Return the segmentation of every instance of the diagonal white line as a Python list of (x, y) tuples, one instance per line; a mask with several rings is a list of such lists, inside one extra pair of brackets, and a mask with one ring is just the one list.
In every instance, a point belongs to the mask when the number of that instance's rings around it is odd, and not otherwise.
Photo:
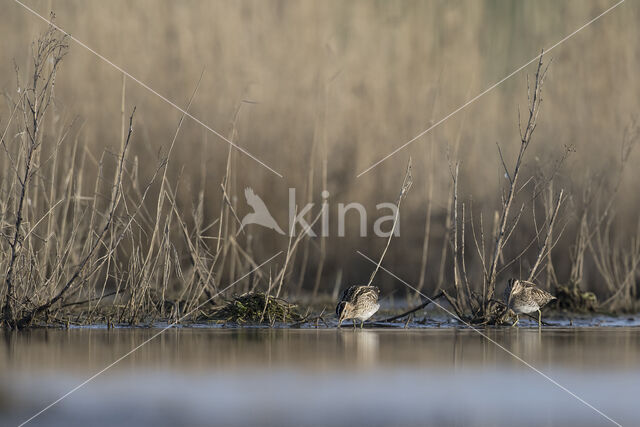
[[(574, 393), (558, 382), (497, 342), (467, 322), (461, 319), (455, 314), (414, 287), (384, 267), (380, 266), (382, 270), (402, 283), (406, 286), (417, 292), (421, 295), (459, 321), (510, 355), (546, 379), (559, 388), (567, 393), (608, 420), (616, 426), (622, 427), (623, 426)], [(355, 251), (360, 255), (367, 260), (377, 266), (378, 263), (361, 252), (359, 251)]]
[(108, 370), (154, 339), (168, 330), (200, 308), (251, 274), (283, 253), (283, 251), (281, 251), (276, 254), (241, 277), (186, 314), (181, 317), (158, 332), (134, 348), (81, 383), (76, 386), (72, 389), (20, 424), (19, 427), (22, 427), (58, 403)]
[(226, 142), (252, 159), (282, 179), (284, 176), (269, 166), (245, 149), (231, 141), (220, 133), (189, 113), (178, 105), (123, 69), (119, 66), (58, 26), (18, 0), (13, 0), (19, 5), (56, 29), (84, 48), (128, 77), (150, 92), (157, 96), (170, 105), (218, 137)]
[(469, 100), (459, 107), (445, 116), (428, 128), (421, 132), (411, 139), (399, 147), (358, 174), (356, 178), (360, 177), (420, 138), (465, 108), (522, 70), (532, 63), (536, 61), (543, 55), (547, 54), (582, 30), (610, 12), (621, 4), (626, 0), (621, 0), (609, 8), (551, 46), (543, 51), (542, 55), (537, 55), (527, 62), (500, 80)]

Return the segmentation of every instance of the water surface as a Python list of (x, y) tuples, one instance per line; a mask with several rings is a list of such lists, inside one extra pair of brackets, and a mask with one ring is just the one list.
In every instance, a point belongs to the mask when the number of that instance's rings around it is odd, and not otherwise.
[[(603, 416), (480, 334), (468, 329), (371, 329), (359, 330), (178, 328), (166, 331), (32, 421), (29, 425), (65, 426), (69, 425), (228, 426), (261, 425), (279, 426), (418, 425), (455, 426), (569, 425), (584, 426), (614, 425)], [(487, 336), (622, 425), (640, 425), (637, 398), (640, 394), (640, 328), (622, 327), (614, 328), (486, 329)], [(69, 330), (36, 330), (19, 333), (5, 333), (0, 344), (0, 417), (1, 425), (17, 425), (158, 332), (160, 329), (73, 329)]]

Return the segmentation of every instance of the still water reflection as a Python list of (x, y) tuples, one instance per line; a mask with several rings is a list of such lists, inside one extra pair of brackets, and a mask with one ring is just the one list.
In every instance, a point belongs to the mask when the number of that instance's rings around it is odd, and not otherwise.
[[(446, 426), (533, 425), (606, 425), (611, 422), (472, 330), (441, 329), (411, 330), (347, 330), (229, 329), (186, 328), (167, 331), (33, 421), (29, 425), (291, 425), (441, 425)], [(640, 328), (587, 328), (583, 329), (488, 329), (487, 335), (623, 425), (640, 425), (637, 397), (640, 393)], [(36, 330), (18, 334), (6, 333), (0, 343), (0, 425), (16, 425), (159, 331), (155, 329), (77, 329), (73, 330)]]

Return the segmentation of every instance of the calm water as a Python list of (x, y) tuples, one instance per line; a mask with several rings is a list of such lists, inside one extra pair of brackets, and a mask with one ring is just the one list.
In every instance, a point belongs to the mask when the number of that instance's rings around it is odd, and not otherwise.
[[(255, 425), (289, 426), (416, 425), (453, 426), (573, 425), (586, 426), (614, 425), (604, 417), (472, 330), (440, 329), (317, 330), (184, 328), (167, 331), (32, 421), (29, 425), (65, 426), (72, 425), (236, 426)], [(640, 328), (623, 327), (615, 328), (553, 329), (486, 329), (487, 335), (622, 425), (640, 426)], [(70, 330), (37, 330), (19, 334), (6, 333), (0, 341), (0, 425), (17, 425), (159, 331), (155, 329), (74, 329)]]

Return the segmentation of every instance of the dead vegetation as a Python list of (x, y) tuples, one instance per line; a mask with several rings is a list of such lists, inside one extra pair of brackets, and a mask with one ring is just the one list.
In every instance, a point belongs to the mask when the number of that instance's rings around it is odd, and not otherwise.
[(297, 311), (297, 306), (282, 299), (259, 292), (252, 292), (237, 296), (227, 302), (221, 307), (216, 309), (199, 320), (218, 320), (240, 324), (273, 324), (277, 322), (288, 323), (293, 323), (303, 321), (303, 316)]
[[(526, 273), (520, 268), (522, 278), (528, 281), (535, 281), (546, 271), (546, 284), (557, 296), (556, 308), (573, 312), (592, 312), (604, 306), (629, 308), (637, 300), (635, 283), (640, 259), (639, 242), (640, 229), (635, 231), (629, 250), (623, 251), (619, 245), (614, 246), (610, 242), (613, 217), (611, 209), (620, 181), (611, 193), (595, 192), (597, 198), (607, 194), (604, 211), (588, 202), (583, 208), (571, 256), (571, 271), (569, 285), (559, 283), (555, 271), (552, 252), (571, 218), (565, 219), (564, 224), (559, 224), (561, 208), (566, 204), (567, 196), (563, 189), (555, 190), (555, 178), (573, 148), (567, 147), (565, 153), (546, 176), (541, 171), (526, 178), (523, 170), (538, 121), (542, 99), (542, 91), (549, 64), (543, 64), (543, 51), (539, 59), (533, 82), (527, 85), (527, 117), (524, 126), (518, 113), (520, 135), (519, 148), (515, 163), (510, 167), (499, 143), (497, 149), (506, 183), (500, 197), (500, 209), (495, 213), (493, 229), (489, 235), (485, 232), (483, 217), (474, 218), (472, 211), (468, 215), (465, 203), (460, 204), (458, 182), (460, 164), (449, 164), (452, 182), (450, 201), (451, 243), (453, 290), (445, 290), (435, 297), (444, 296), (459, 318), (474, 324), (499, 324), (503, 322), (506, 307), (498, 293), (499, 280), (510, 267), (530, 263)], [(603, 305), (599, 305), (595, 293), (582, 290), (584, 261), (588, 249), (600, 274), (607, 285), (610, 295)], [(635, 131), (626, 134), (623, 144), (619, 174), (620, 178), (639, 133)], [(480, 270), (479, 277), (469, 275), (467, 265), (468, 261), (465, 249), (470, 239)], [(535, 225), (534, 234), (525, 239), (519, 223), (530, 208), (532, 221)], [(537, 205), (542, 205), (543, 220), (539, 222), (536, 210)], [(521, 247), (507, 252), (508, 245)], [(533, 258), (525, 258), (528, 253), (536, 254)], [(471, 225), (471, 239), (466, 235)], [(522, 248), (522, 241), (528, 242)]]
[[(514, 212), (514, 202), (521, 193), (531, 188), (532, 196), (531, 202), (535, 202), (535, 198), (547, 191), (546, 183), (534, 182), (534, 178), (523, 178), (523, 169), (527, 153), (537, 126), (542, 98), (542, 89), (549, 65), (544, 65), (541, 53), (532, 85), (528, 87), (527, 97), (528, 101), (526, 123), (519, 122), (520, 137), (518, 154), (512, 167), (503, 156), (502, 147), (498, 144), (497, 149), (507, 184), (501, 196), (500, 210), (496, 214), (492, 234), (487, 237), (484, 228), (484, 223), (480, 217), (478, 236), (472, 214), (468, 220), (471, 224), (474, 247), (481, 269), (481, 278), (469, 277), (465, 255), (467, 210), (463, 201), (460, 207), (458, 181), (460, 163), (450, 164), (452, 187), (450, 204), (452, 208), (452, 238), (451, 248), (453, 259), (453, 291), (444, 290), (443, 294), (459, 318), (474, 323), (490, 324), (499, 323), (504, 313), (504, 305), (496, 295), (499, 274), (512, 264), (516, 263), (527, 249), (537, 243), (535, 260), (528, 272), (526, 280), (530, 281), (535, 278), (539, 269), (553, 247), (552, 232), (565, 197), (562, 190), (556, 195), (550, 194), (554, 202), (546, 212), (544, 224), (530, 240), (529, 245), (512, 259), (505, 259), (505, 249), (517, 230), (526, 206), (524, 201)], [(493, 241), (487, 254), (487, 238)], [(475, 280), (481, 286), (473, 286), (470, 282)]]
[[(205, 224), (204, 192), (200, 191), (197, 205), (185, 213), (176, 203), (181, 181), (170, 182), (167, 172), (171, 163), (171, 156), (185, 118), (184, 113), (178, 122), (167, 152), (158, 159), (151, 175), (143, 178), (140, 166), (141, 159), (129, 155), (131, 145), (136, 144), (134, 108), (130, 116), (125, 113), (125, 78), (122, 89), (122, 136), (117, 153), (106, 149), (97, 157), (82, 145), (80, 131), (75, 121), (61, 126), (53, 95), (56, 74), (68, 47), (66, 38), (51, 27), (34, 44), (28, 79), (24, 84), (21, 69), (15, 69), (18, 80), (17, 97), (9, 98), (13, 113), (3, 125), (0, 192), (0, 268), (3, 272), (0, 293), (3, 326), (21, 328), (50, 323), (81, 323), (134, 324), (158, 321), (190, 321), (221, 300), (229, 286), (221, 287), (220, 277), (227, 278), (237, 291), (254, 292), (261, 286), (267, 289), (264, 315), (269, 319), (299, 319), (293, 307), (279, 300), (291, 256), (306, 234), (301, 231), (289, 245), (284, 266), (278, 269), (274, 280), (263, 271), (251, 252), (243, 248), (236, 239), (239, 223), (230, 195), (235, 181), (234, 152), (228, 151), (226, 173), (220, 187), (221, 209), (216, 219)], [(243, 103), (237, 108), (229, 135), (231, 141), (237, 137), (236, 123)], [(251, 308), (256, 301), (241, 299), (236, 302)], [(199, 87), (199, 81), (186, 107), (190, 107)], [(54, 139), (43, 130), (57, 128)], [(96, 170), (93, 184), (85, 181)], [(242, 319), (253, 319), (247, 312)]]
[[(269, 268), (260, 269), (254, 234), (241, 228), (236, 204), (239, 184), (236, 154), (229, 146), (222, 181), (215, 184), (219, 205), (213, 215), (208, 208), (205, 187), (212, 185), (204, 156), (201, 160), (199, 187), (185, 189), (183, 166), (172, 160), (183, 127), (184, 113), (179, 120), (165, 150), (152, 160), (132, 154), (132, 147), (143, 142), (135, 130), (135, 108), (126, 111), (126, 78), (122, 77), (121, 137), (96, 154), (83, 142), (82, 126), (77, 120), (65, 121), (55, 103), (55, 79), (68, 48), (66, 38), (50, 27), (33, 46), (28, 70), (16, 69), (17, 91), (6, 97), (11, 114), (3, 120), (0, 159), (0, 297), (3, 326), (17, 328), (52, 323), (85, 323), (129, 324), (214, 318), (237, 323), (301, 322), (305, 318), (287, 301), (309, 291), (318, 298), (329, 268), (339, 272), (330, 285), (336, 290), (342, 286), (342, 269), (329, 254), (326, 239), (312, 241), (303, 230), (291, 230), (283, 250), (285, 257)], [(573, 311), (637, 309), (640, 255), (640, 225), (621, 236), (615, 227), (615, 200), (639, 132), (631, 126), (623, 141), (619, 163), (609, 182), (592, 176), (582, 193), (564, 191), (566, 182), (556, 179), (572, 149), (569, 145), (548, 171), (531, 163), (530, 151), (538, 120), (547, 68), (541, 56), (528, 95), (515, 158), (508, 158), (499, 144), (497, 150), (504, 178), (497, 209), (489, 222), (463, 193), (460, 173), (465, 167), (454, 148), (450, 161), (450, 196), (441, 216), (435, 216), (433, 170), (429, 171), (425, 227), (419, 259), (418, 290), (444, 296), (460, 318), (478, 324), (498, 323), (504, 307), (498, 296), (507, 276), (517, 270), (524, 280), (534, 280), (558, 296), (557, 308)], [(319, 115), (311, 158), (322, 152), (321, 189), (329, 186), (324, 113)], [(240, 102), (233, 115), (227, 139), (238, 140), (238, 123), (247, 102)], [(409, 165), (397, 204), (398, 210), (392, 230), (399, 220), (399, 206), (412, 183)], [(314, 168), (309, 168), (307, 199), (314, 200)], [(435, 249), (441, 257), (428, 256), (434, 251), (436, 228), (442, 229), (442, 246)], [(191, 206), (180, 202), (180, 193), (193, 192), (195, 201)], [(199, 80), (184, 108), (189, 111), (201, 85)], [(389, 247), (392, 233), (387, 241), (370, 282), (374, 278)], [(595, 282), (603, 285), (598, 299), (590, 285)], [(309, 213), (310, 228), (321, 218)], [(564, 262), (570, 266), (568, 273), (558, 272)], [(242, 294), (227, 301), (223, 298), (230, 293)], [(591, 264), (589, 280), (585, 278), (586, 264)], [(231, 282), (235, 287), (231, 293), (224, 290)], [(437, 167), (432, 148), (430, 162)], [(182, 171), (172, 180), (170, 171)], [(563, 254), (556, 248), (564, 240)]]

